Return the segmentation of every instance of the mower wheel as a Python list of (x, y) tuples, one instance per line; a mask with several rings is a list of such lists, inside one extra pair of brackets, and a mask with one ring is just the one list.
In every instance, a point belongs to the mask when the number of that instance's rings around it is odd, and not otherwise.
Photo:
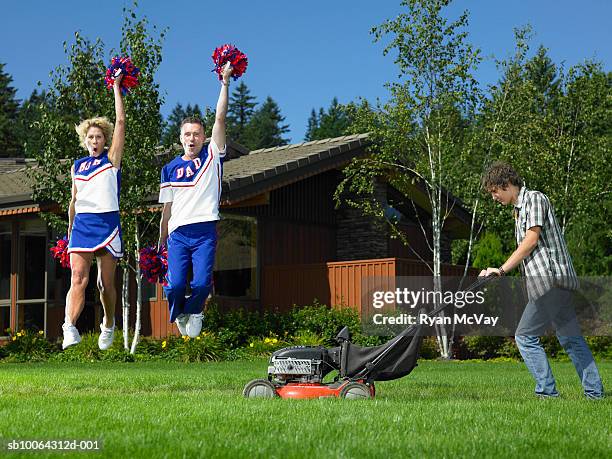
[(250, 381), (244, 388), (243, 393), (244, 398), (273, 398), (277, 396), (276, 389), (274, 385), (268, 380), (264, 379), (258, 379)]
[(362, 383), (355, 382), (351, 382), (344, 386), (339, 394), (340, 398), (351, 399), (367, 399), (371, 398), (370, 388), (366, 385)]

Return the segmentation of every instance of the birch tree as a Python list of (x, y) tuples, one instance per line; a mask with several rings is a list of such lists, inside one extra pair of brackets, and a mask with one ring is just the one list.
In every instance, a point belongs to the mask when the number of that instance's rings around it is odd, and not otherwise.
[[(414, 196), (416, 186), (426, 195), (431, 218), (426, 222), (419, 221), (422, 232), (427, 237), (433, 260), (430, 266), (435, 291), (441, 291), (441, 241), (445, 223), (455, 205), (445, 187), (449, 184), (449, 177), (458, 160), (471, 156), (463, 149), (471, 147), (464, 137), (466, 124), (473, 120), (481, 101), (481, 93), (473, 74), (481, 59), (480, 52), (469, 43), (466, 28), (468, 24), (468, 13), (464, 12), (454, 21), (447, 20), (442, 12), (451, 0), (406, 0), (400, 4), (406, 11), (372, 29), (375, 41), (386, 43), (383, 53), (394, 55), (399, 79), (387, 84), (390, 100), (373, 111), (357, 110), (357, 124), (371, 133), (372, 153), (368, 158), (353, 162), (346, 170), (346, 175), (338, 190), (338, 198), (345, 190), (366, 197), (372, 190), (374, 180), (381, 177), (408, 197)], [(382, 217), (385, 213), (382, 205), (369, 199), (347, 201), (370, 215)], [(440, 352), (443, 358), (450, 358), (451, 354), (447, 333), (443, 326), (438, 325), (436, 330)], [(394, 224), (390, 224), (394, 235), (409, 243)]]

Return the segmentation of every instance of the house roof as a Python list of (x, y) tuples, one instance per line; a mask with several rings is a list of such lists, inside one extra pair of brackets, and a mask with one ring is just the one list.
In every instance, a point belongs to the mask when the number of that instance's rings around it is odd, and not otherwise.
[[(320, 173), (347, 164), (353, 157), (364, 154), (367, 141), (367, 134), (353, 135), (295, 144), (279, 147), (256, 150), (249, 152), (237, 143), (229, 142), (229, 155), (231, 159), (224, 164), (222, 204), (232, 204)], [(0, 169), (0, 210), (18, 207), (32, 207), (32, 181), (26, 169), (35, 163), (30, 160), (7, 160), (5, 169)], [(175, 148), (160, 155), (161, 159), (172, 156), (175, 152)]]
[[(228, 139), (228, 154), (229, 160), (224, 163), (223, 179), (222, 206), (237, 205), (275, 189), (280, 188), (326, 171), (343, 167), (356, 157), (365, 155), (368, 142), (368, 134), (356, 134), (271, 148), (261, 149), (249, 152), (246, 148)], [(0, 216), (36, 212), (40, 210), (37, 204), (32, 201), (32, 180), (26, 169), (36, 164), (33, 160), (15, 159), (0, 159)], [(446, 226), (458, 236), (465, 237), (471, 217), (458, 200), (449, 195), (450, 201), (454, 203), (452, 214)], [(181, 152), (179, 144), (167, 150), (161, 152), (157, 155), (162, 163)], [(421, 203), (428, 212), (425, 192), (416, 185), (414, 199)], [(150, 196), (151, 202), (157, 203), (157, 194)]]
[(301, 143), (279, 147), (254, 150), (247, 155), (241, 156), (228, 162), (224, 166), (223, 181), (223, 201), (229, 203), (240, 201), (264, 192), (292, 183), (328, 170), (344, 166), (354, 157), (364, 155), (367, 142), (367, 134), (353, 135)]

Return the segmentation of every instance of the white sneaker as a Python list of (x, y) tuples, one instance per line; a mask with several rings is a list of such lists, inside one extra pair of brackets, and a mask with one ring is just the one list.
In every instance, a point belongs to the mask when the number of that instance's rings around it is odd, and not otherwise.
[(114, 336), (115, 322), (111, 328), (106, 328), (102, 322), (100, 326), (101, 333), (100, 333), (98, 341), (98, 345), (101, 350), (106, 350), (110, 348), (113, 342)]
[(203, 313), (197, 314), (191, 314), (188, 321), (186, 326), (187, 334), (190, 338), (195, 338), (200, 334), (202, 327), (203, 317)]
[(64, 323), (62, 326), (63, 334), (63, 338), (62, 349), (64, 350), (69, 347), (77, 344), (81, 342), (81, 338), (79, 333), (76, 327), (72, 324)]
[(182, 336), (188, 335), (187, 334), (187, 326), (190, 315), (186, 314), (179, 314), (176, 319), (175, 322), (181, 335)]

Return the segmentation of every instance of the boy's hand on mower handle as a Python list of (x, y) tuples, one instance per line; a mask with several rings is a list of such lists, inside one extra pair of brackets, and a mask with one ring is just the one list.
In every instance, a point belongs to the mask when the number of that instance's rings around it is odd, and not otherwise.
[(499, 268), (495, 268), (489, 267), (488, 269), (482, 270), (478, 276), (479, 277), (502, 276), (503, 275), (500, 270)]

